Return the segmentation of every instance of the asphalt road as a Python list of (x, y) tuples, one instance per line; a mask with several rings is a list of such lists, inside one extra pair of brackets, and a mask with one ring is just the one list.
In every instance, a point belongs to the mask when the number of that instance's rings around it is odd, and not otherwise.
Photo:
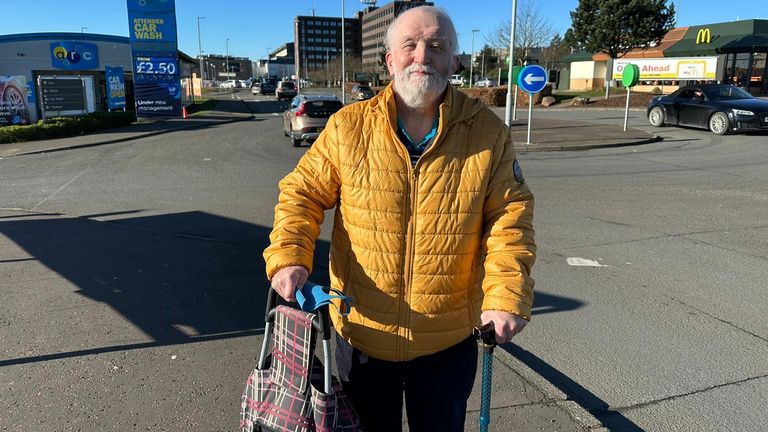
[[(245, 371), (253, 366), (262, 320), (265, 278), (260, 251), (266, 246), (279, 179), (290, 170), (307, 148), (293, 148), (280, 130), (279, 105), (271, 99), (240, 93), (249, 102), (256, 119), (201, 130), (177, 132), (125, 143), (0, 160), (0, 350), (0, 430), (175, 430), (178, 424), (201, 431), (234, 430)], [(768, 149), (764, 135), (716, 137), (702, 130), (667, 128), (658, 130), (666, 141), (641, 146), (576, 152), (534, 153), (519, 156), (525, 177), (536, 195), (536, 225), (540, 256), (533, 272), (537, 282), (534, 318), (511, 352), (592, 412), (614, 431), (762, 431), (768, 422), (768, 301), (763, 293), (768, 274), (768, 224)], [(536, 112), (534, 119), (558, 116), (596, 122), (623, 122), (623, 111), (554, 111)], [(329, 233), (327, 220), (315, 255), (327, 256)], [(315, 278), (322, 282), (325, 270), (319, 257)], [(644, 125), (643, 113), (637, 111), (629, 124)], [(574, 257), (593, 261), (592, 266), (575, 266)]]

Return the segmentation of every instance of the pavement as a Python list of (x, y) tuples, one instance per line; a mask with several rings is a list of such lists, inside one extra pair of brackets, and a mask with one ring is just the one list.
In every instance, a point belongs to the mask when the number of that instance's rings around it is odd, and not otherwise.
[[(608, 431), (600, 422), (569, 396), (566, 383), (551, 382), (545, 377), (553, 374), (537, 369), (535, 364), (525, 360), (526, 352), (513, 343), (495, 349), (494, 354), (491, 405), (490, 431), (513, 431), (530, 432), (553, 431)], [(0, 158), (58, 151), (115, 143), (182, 130), (205, 128), (249, 119), (253, 117), (246, 103), (237, 99), (221, 99), (213, 110), (194, 114), (186, 119), (174, 119), (143, 123), (67, 138), (0, 145)], [(630, 127), (626, 132), (619, 126), (549, 119), (536, 124), (532, 144), (527, 144), (527, 124), (522, 120), (515, 121), (511, 128), (516, 149), (520, 152), (580, 150), (607, 147), (634, 145), (657, 141), (659, 137)], [(479, 363), (476, 385), (468, 405), (466, 431), (480, 431), (479, 418), (481, 392)], [(494, 108), (495, 112), (503, 117), (503, 109)]]

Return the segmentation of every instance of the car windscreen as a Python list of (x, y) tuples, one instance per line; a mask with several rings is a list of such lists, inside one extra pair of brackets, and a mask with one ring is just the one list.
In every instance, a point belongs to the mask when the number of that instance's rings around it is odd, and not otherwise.
[(754, 98), (751, 94), (742, 89), (738, 87), (732, 86), (715, 86), (717, 87), (708, 88), (704, 90), (706, 94), (709, 99), (720, 100), (749, 99)]
[(304, 109), (306, 114), (311, 117), (328, 117), (342, 108), (343, 104), (339, 101), (325, 100), (315, 100), (313, 101), (306, 101), (304, 104)]
[(283, 82), (281, 85), (282, 88), (287, 89), (295, 89), (295, 87), (294, 83), (290, 82)]
[(361, 92), (365, 91), (366, 92), (370, 92), (371, 90), (372, 89), (368, 86), (358, 86), (357, 91), (361, 91)]

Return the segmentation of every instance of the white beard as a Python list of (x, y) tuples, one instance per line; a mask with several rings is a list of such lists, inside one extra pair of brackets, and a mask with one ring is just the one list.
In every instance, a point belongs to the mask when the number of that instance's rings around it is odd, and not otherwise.
[[(431, 66), (415, 64), (412, 64), (406, 68), (395, 72), (395, 77), (394, 88), (396, 92), (407, 106), (411, 108), (423, 108), (432, 103), (440, 96), (447, 86), (448, 80), (448, 75), (444, 76)], [(429, 73), (427, 76), (411, 77), (410, 74), (417, 71)]]

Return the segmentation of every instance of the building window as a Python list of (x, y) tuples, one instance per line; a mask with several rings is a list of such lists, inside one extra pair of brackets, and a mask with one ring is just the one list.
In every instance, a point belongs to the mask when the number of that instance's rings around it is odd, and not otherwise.
[(764, 53), (755, 53), (753, 59), (752, 74), (750, 86), (752, 88), (757, 87), (756, 91), (757, 90), (765, 94), (768, 89), (766, 87), (766, 62), (768, 54)]

